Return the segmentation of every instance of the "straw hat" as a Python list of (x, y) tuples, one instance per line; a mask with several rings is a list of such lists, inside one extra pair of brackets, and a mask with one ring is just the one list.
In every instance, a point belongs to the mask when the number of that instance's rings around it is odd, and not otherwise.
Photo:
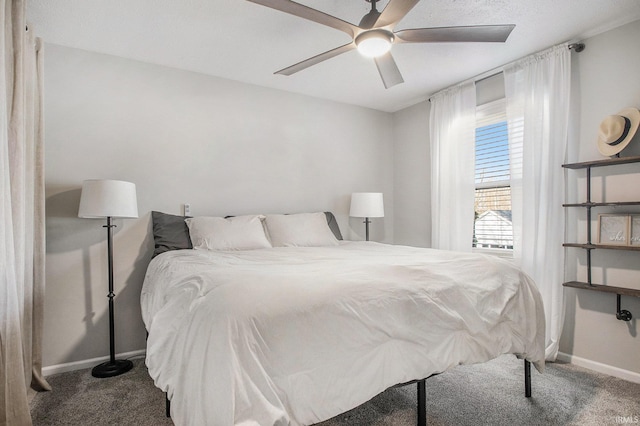
[(620, 111), (615, 115), (607, 116), (600, 124), (597, 144), (601, 154), (607, 156), (614, 156), (623, 150), (630, 142), (638, 129), (640, 122), (640, 111), (636, 108), (626, 108)]

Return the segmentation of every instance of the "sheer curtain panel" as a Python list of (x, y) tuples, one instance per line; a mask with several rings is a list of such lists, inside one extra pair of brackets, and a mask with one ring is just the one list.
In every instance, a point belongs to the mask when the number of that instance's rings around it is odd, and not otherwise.
[(543, 297), (546, 322), (546, 360), (556, 360), (563, 321), (562, 283), (564, 276), (564, 212), (562, 207), (565, 183), (562, 165), (565, 160), (568, 135), (570, 92), (570, 51), (567, 45), (563, 44), (520, 60), (504, 68), (511, 163), (512, 212), (514, 235), (514, 257), (524, 271), (534, 279)]
[(25, 2), (20, 0), (0, 0), (2, 15), (0, 84), (0, 196), (0, 424), (15, 425), (30, 425), (31, 421), (27, 399), (28, 386), (38, 390), (49, 390), (49, 386), (41, 375), (42, 353), (42, 318), (44, 290), (44, 182), (42, 116), (42, 52), (40, 40), (33, 38), (32, 32), (26, 30)]
[(432, 195), (431, 199), (432, 211), (432, 248), (461, 251), (471, 251), (473, 235), (475, 182), (475, 131), (476, 91), (474, 82), (466, 82), (440, 92), (431, 97), (430, 132)]

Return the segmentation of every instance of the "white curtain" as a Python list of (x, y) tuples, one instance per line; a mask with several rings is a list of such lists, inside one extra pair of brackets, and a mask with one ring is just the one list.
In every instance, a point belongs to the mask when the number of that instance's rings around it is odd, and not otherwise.
[(42, 52), (40, 40), (33, 39), (32, 32), (26, 30), (25, 2), (20, 0), (0, 0), (2, 19), (0, 66), (0, 165), (0, 424), (17, 425), (30, 425), (31, 421), (27, 399), (28, 386), (38, 390), (50, 389), (41, 372), (42, 317), (44, 290), (44, 185), (42, 111)]
[(570, 92), (570, 52), (567, 45), (563, 44), (515, 62), (504, 68), (511, 164), (512, 210), (514, 234), (514, 257), (524, 271), (534, 279), (543, 297), (546, 322), (546, 359), (553, 361), (557, 355), (563, 320), (562, 284), (564, 276), (564, 250), (562, 246), (564, 235), (564, 173), (561, 166), (565, 160), (568, 135)]
[(431, 169), (432, 191), (431, 199), (432, 213), (432, 248), (461, 251), (471, 251), (473, 235), (475, 180), (475, 131), (476, 91), (474, 82), (466, 82), (440, 92), (431, 97), (430, 126)]

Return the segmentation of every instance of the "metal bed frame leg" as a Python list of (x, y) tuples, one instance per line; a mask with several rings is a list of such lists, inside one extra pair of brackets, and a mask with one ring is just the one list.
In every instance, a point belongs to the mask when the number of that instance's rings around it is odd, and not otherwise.
[(427, 426), (426, 409), (426, 378), (421, 380), (417, 381), (417, 426)]
[(171, 418), (170, 410), (171, 404), (170, 400), (169, 400), (167, 395), (165, 392), (165, 413), (167, 418)]
[[(426, 405), (426, 379), (417, 380), (417, 426), (427, 426)], [(532, 396), (531, 383), (531, 362), (525, 359), (524, 362), (525, 390), (525, 397), (529, 398)]]
[(531, 388), (531, 363), (527, 360), (525, 358), (524, 362), (524, 366), (525, 386), (525, 397), (531, 397), (532, 393)]

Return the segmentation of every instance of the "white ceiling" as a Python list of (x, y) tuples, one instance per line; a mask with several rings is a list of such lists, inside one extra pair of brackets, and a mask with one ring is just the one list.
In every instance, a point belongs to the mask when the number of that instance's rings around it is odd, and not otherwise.
[[(242, 0), (30, 0), (27, 7), (28, 22), (45, 42), (103, 53), (317, 97), (392, 112), (419, 102), (441, 89), (550, 46), (566, 41), (577, 41), (640, 18), (640, 0), (421, 0), (395, 29), (466, 25), (515, 24), (515, 28), (506, 43), (396, 44), (391, 51), (406, 82), (385, 90), (372, 60), (352, 51), (326, 61), (291, 76), (273, 75), (273, 72), (350, 41), (350, 37), (340, 31)], [(356, 24), (371, 6), (364, 0), (298, 0), (304, 4)], [(378, 2), (378, 10), (382, 10), (388, 0)]]

